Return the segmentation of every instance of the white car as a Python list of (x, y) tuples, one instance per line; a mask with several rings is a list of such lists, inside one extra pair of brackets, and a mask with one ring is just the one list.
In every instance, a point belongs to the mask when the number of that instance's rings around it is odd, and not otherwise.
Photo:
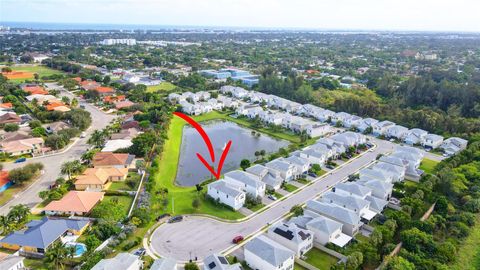
[(86, 137), (86, 133), (84, 132), (82, 132), (80, 136), (80, 138), (85, 138)]

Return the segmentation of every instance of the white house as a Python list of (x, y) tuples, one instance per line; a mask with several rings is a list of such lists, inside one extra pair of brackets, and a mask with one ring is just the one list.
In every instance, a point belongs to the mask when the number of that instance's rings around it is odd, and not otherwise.
[(208, 189), (207, 194), (215, 200), (217, 200), (222, 203), (231, 207), (235, 210), (237, 210), (243, 207), (246, 198), (245, 193), (238, 188), (228, 183), (224, 180), (218, 180), (208, 184)]
[(24, 263), (24, 261), (25, 257), (13, 255), (9, 255), (1, 260), (0, 263), (0, 269), (5, 270), (21, 270), (26, 269)]
[(422, 144), (424, 141), (428, 133), (427, 131), (421, 129), (415, 128), (414, 128), (410, 130), (409, 131), (407, 135), (404, 140), (405, 143), (409, 145), (413, 145)]
[(386, 130), (386, 134), (383, 134), (386, 136), (391, 138), (395, 138), (399, 140), (404, 140), (404, 139), (407, 135), (409, 131), (409, 129), (405, 127), (399, 125), (395, 125), (395, 126), (390, 127)]
[(392, 127), (396, 124), (390, 121), (380, 121), (382, 122), (378, 122), (372, 125), (372, 131), (373, 135), (377, 136), (381, 136), (381, 135), (385, 136), (387, 134), (387, 130)]
[(354, 146), (357, 146), (366, 142), (366, 138), (365, 135), (359, 133), (348, 131), (347, 132), (336, 134), (330, 137), (333, 140), (339, 144), (341, 144), (346, 148)]
[(429, 133), (431, 134), (426, 135), (422, 143), (422, 146), (426, 148), (433, 149), (439, 148), (442, 143), (444, 138), (442, 136)]
[(270, 190), (277, 190), (281, 187), (283, 180), (279, 172), (273, 169), (265, 167), (265, 166), (258, 164), (256, 164), (246, 169), (246, 172), (258, 176), (261, 180), (261, 181), (265, 183), (267, 188)]
[(327, 134), (331, 131), (331, 126), (325, 123), (314, 123), (312, 124), (307, 125), (306, 130), (305, 130), (307, 135), (311, 137), (311, 138), (323, 136)]
[(139, 270), (143, 268), (143, 262), (140, 257), (129, 253), (119, 253), (117, 256), (109, 259), (103, 259), (98, 262), (91, 270), (107, 270), (112, 269), (133, 270)]
[(266, 185), (264, 182), (262, 182), (258, 176), (239, 170), (235, 170), (227, 173), (224, 176), (224, 180), (228, 183), (239, 188), (245, 192), (255, 197), (262, 197), (265, 195)]
[(319, 215), (306, 224), (306, 226), (309, 230), (313, 232), (314, 236), (314, 242), (324, 245), (332, 243), (340, 247), (344, 247), (347, 243), (351, 241), (352, 237), (342, 233), (343, 224), (329, 218)]
[(313, 234), (310, 230), (299, 228), (295, 223), (289, 223), (279, 222), (269, 228), (267, 235), (270, 238), (291, 250), (295, 253), (298, 258), (308, 252), (313, 246)]
[(328, 157), (323, 153), (316, 150), (312, 148), (306, 148), (298, 153), (300, 157), (306, 159), (312, 164), (316, 164), (323, 165)]
[(379, 180), (381, 180), (388, 183), (392, 183), (393, 181), (393, 176), (390, 174), (385, 173), (383, 170), (375, 170), (371, 168), (364, 168), (359, 171), (359, 176), (361, 177), (365, 176), (369, 176)]
[(284, 160), (279, 158), (271, 161), (265, 164), (266, 168), (272, 169), (279, 172), (282, 178), (287, 182), (292, 180), (297, 176), (298, 176), (296, 168), (296, 166)]
[(332, 156), (330, 157), (337, 158), (341, 155), (341, 154), (345, 152), (346, 150), (345, 146), (341, 143), (335, 141), (330, 138), (322, 138), (318, 140), (317, 141), (315, 145), (322, 144), (327, 146), (329, 148), (328, 149), (332, 150)]
[(343, 224), (342, 228), (342, 232), (348, 235), (353, 237), (359, 230), (363, 224), (360, 219), (360, 215), (351, 210), (344, 208), (334, 204), (327, 203), (311, 200), (307, 201), (305, 214), (308, 215), (309, 211), (314, 213), (319, 214)]
[(351, 210), (356, 213), (362, 218), (369, 221), (375, 217), (376, 212), (370, 210), (370, 202), (361, 198), (356, 196), (352, 196), (340, 193), (332, 192), (327, 192), (320, 197), (319, 200), (326, 203), (331, 203), (344, 208)]
[(334, 112), (330, 110), (323, 109), (320, 111), (315, 113), (315, 115), (313, 115), (313, 117), (322, 122), (326, 122), (330, 119), (335, 115), (335, 112)]
[(156, 259), (152, 265), (151, 266), (149, 270), (177, 270), (177, 264), (176, 260), (169, 258), (159, 258), (161, 259)]
[(357, 127), (361, 124), (362, 120), (362, 118), (358, 116), (354, 115), (350, 115), (352, 116), (346, 119), (345, 119), (343, 123), (344, 127), (348, 128)]
[(445, 140), (444, 141), (441, 145), (441, 147), (446, 154), (449, 155), (454, 155), (459, 152), (467, 148), (468, 142), (467, 140), (456, 137), (452, 137)]
[(251, 269), (272, 270), (292, 270), (294, 266), (295, 253), (282, 245), (267, 237), (263, 235), (260, 235), (249, 242), (245, 245), (244, 250), (244, 254), (245, 260), (247, 264)]
[(382, 171), (387, 174), (391, 175), (392, 177), (393, 182), (399, 182), (404, 180), (405, 176), (405, 171), (406, 171), (405, 167), (397, 166), (390, 163), (383, 162), (379, 162), (372, 166), (373, 171), (374, 170), (378, 170)]
[(335, 113), (332, 117), (331, 115), (331, 123), (334, 124), (338, 124), (336, 123), (341, 122), (343, 124), (345, 123), (346, 119), (348, 119), (352, 117), (352, 115), (345, 112), (337, 112), (339, 113)]
[(295, 177), (297, 177), (302, 174), (307, 173), (311, 165), (308, 159), (293, 155), (290, 156), (281, 160), (288, 162), (296, 167), (296, 170)]
[(364, 133), (366, 130), (379, 122), (378, 120), (371, 118), (366, 118), (364, 119), (358, 123), (357, 128), (360, 132)]
[(203, 270), (242, 270), (241, 264), (239, 263), (234, 264), (230, 264), (227, 259), (223, 256), (219, 254), (212, 254), (204, 258), (203, 263)]
[(372, 195), (372, 190), (357, 183), (353, 182), (349, 182), (343, 183), (342, 182), (336, 184), (333, 190), (335, 192), (341, 194), (352, 196), (354, 195), (359, 197), (363, 199), (367, 197), (368, 195)]

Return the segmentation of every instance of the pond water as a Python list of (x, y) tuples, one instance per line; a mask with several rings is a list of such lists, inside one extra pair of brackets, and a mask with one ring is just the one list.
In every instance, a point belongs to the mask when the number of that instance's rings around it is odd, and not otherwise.
[[(256, 158), (254, 153), (263, 149), (267, 153), (272, 153), (277, 151), (281, 148), (289, 145), (288, 141), (276, 139), (263, 134), (257, 135), (252, 134), (252, 130), (240, 126), (232, 122), (216, 121), (210, 121), (202, 124), (203, 128), (210, 138), (214, 147), (216, 162), (217, 165), (220, 157), (227, 142), (231, 139), (232, 143), (228, 155), (223, 165), (222, 174), (239, 168), (242, 159), (248, 159), (252, 161)], [(183, 186), (193, 186), (206, 180), (211, 178), (211, 174), (203, 165), (196, 155), (197, 151), (208, 161), (210, 161), (210, 156), (206, 145), (198, 132), (193, 127), (186, 125), (183, 131), (179, 162), (176, 179), (177, 184)]]

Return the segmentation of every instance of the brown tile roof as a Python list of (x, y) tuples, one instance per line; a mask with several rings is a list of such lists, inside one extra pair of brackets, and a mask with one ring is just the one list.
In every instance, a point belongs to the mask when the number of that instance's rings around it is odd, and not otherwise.
[(22, 121), (20, 117), (15, 113), (12, 113), (10, 112), (5, 114), (1, 116), (0, 117), (0, 124), (13, 123), (20, 123)]
[(132, 160), (128, 158), (133, 155), (131, 155), (124, 153), (101, 152), (99, 152), (94, 155), (92, 162), (93, 161), (93, 166), (110, 166), (127, 165), (128, 162)]
[(77, 191), (70, 191), (61, 199), (57, 201), (51, 201), (48, 205), (43, 209), (47, 211), (70, 212), (82, 212), (86, 213), (90, 212), (97, 203), (103, 199), (105, 192)]

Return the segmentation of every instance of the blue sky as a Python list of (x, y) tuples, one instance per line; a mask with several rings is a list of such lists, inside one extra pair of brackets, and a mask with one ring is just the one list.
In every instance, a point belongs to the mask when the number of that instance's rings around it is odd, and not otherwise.
[(31, 22), (92, 23), (125, 24), (181, 25), (293, 28), (386, 30), (455, 31), (471, 31), (480, 32), (480, 1), (474, 0), (327, 0), (137, 0), (0, 0), (0, 21)]

